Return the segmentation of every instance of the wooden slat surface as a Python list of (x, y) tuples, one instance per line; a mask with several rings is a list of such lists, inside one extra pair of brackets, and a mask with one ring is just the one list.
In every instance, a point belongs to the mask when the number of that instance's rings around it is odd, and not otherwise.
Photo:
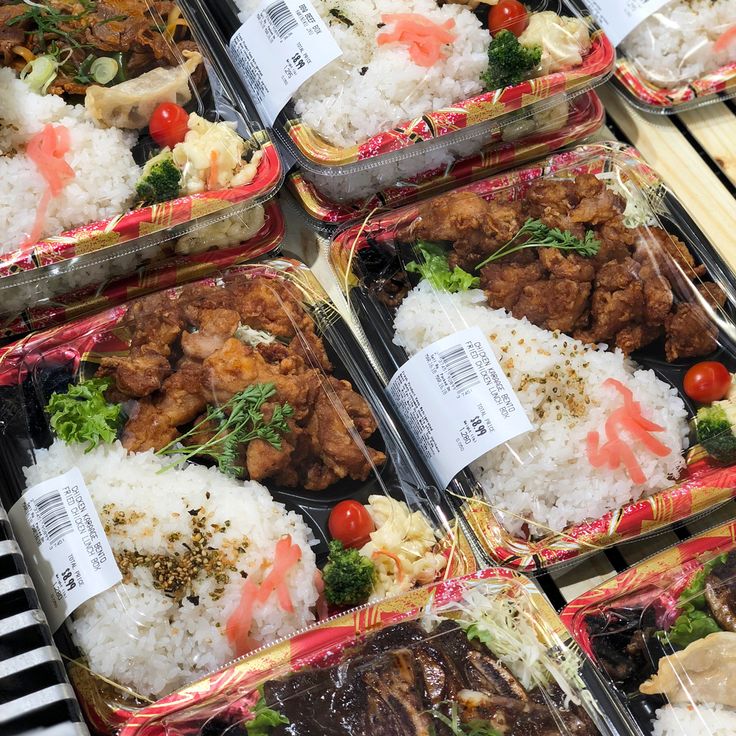
[(680, 120), (708, 155), (719, 167), (732, 183), (736, 185), (736, 116), (731, 108), (725, 102), (696, 109), (679, 115)]

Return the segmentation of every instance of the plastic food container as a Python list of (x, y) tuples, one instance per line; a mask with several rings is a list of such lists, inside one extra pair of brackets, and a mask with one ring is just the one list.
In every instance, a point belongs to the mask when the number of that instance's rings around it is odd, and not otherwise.
[(617, 85), (633, 105), (648, 112), (668, 114), (731, 98), (736, 94), (736, 47), (734, 31), (736, 27), (736, 10), (730, 0), (670, 0), (629, 33), (617, 48), (618, 56), (614, 75)]
[[(335, 610), (476, 568), (473, 555), (441, 495), (428, 484), (389, 409), (382, 409), (360, 350), (309, 271), (299, 262), (285, 257), (223, 271), (220, 276), (154, 294), (55, 329), (34, 334), (5, 350), (0, 361), (0, 382), (6, 415), (2, 461), (9, 481), (4, 500), (8, 506), (24, 493), (23, 504), (33, 503), (28, 487), (78, 467), (123, 580), (82, 605), (56, 634), (70, 662), (69, 672), (89, 720), (101, 732), (111, 732), (135, 709), (222, 666), (236, 656), (295, 631)], [(327, 544), (335, 538), (357, 547), (348, 553)]]
[[(448, 3), (439, 9), (430, 4), (408, 4), (388, 10), (422, 15), (431, 23), (454, 22), (464, 50), (446, 47), (454, 57), (448, 61), (440, 59), (442, 70), (417, 66), (400, 43), (387, 44), (389, 57), (377, 52), (371, 37), (383, 34), (380, 3), (358, 16), (362, 6), (349, 4), (336, 9), (324, 3), (316, 9), (343, 50), (350, 50), (305, 83), (274, 124), (276, 137), (300, 168), (304, 177), (329, 198), (341, 202), (364, 198), (402, 179), (474, 154), (488, 144), (501, 126), (543, 110), (560, 92), (572, 97), (603, 82), (612, 71), (615, 54), (607, 39), (587, 18), (582, 21), (567, 3), (542, 1), (525, 4), (536, 27), (540, 12), (566, 16), (571, 26), (539, 34), (548, 41), (556, 37), (567, 65), (542, 65), (533, 71), (535, 78), (484, 93), (478, 79), (487, 67), (486, 50), (491, 38), (478, 19), (487, 12), (478, 4), (477, 14), (468, 7)], [(254, 9), (253, 4), (220, 0), (208, 6), (228, 40)], [(427, 93), (427, 105), (411, 100), (409, 95), (420, 88)], [(378, 98), (370, 98), (365, 89), (385, 89)], [(394, 96), (394, 108), (382, 109), (382, 103)], [(456, 95), (447, 88), (457, 75)]]
[[(4, 30), (24, 37), (18, 48), (27, 56), (37, 55), (26, 85), (18, 79), (22, 58), (13, 56), (14, 65), (0, 68), (2, 94), (7, 103), (0, 129), (4, 186), (0, 195), (0, 220), (3, 224), (0, 261), (0, 311), (5, 318), (16, 318), (23, 305), (63, 295), (68, 287), (61, 274), (84, 285), (130, 274), (131, 267), (161, 259), (167, 243), (193, 229), (241, 214), (272, 196), (281, 184), (282, 168), (273, 144), (244, 99), (238, 75), (229, 72), (227, 55), (194, 29), (173, 3), (152, 4), (137, 0), (117, 16), (101, 18), (92, 6), (81, 11), (63, 40), (61, 55), (65, 60), (45, 95), (35, 94), (28, 86), (51, 57), (35, 46), (34, 24), (51, 22), (46, 11), (22, 4), (10, 9), (3, 18)], [(169, 125), (157, 122), (154, 140), (146, 126), (160, 102), (181, 103), (189, 117)], [(122, 83), (78, 84), (78, 78), (94, 83), (107, 63), (128, 79)], [(60, 173), (34, 162), (38, 155), (60, 158)], [(135, 29), (146, 28), (119, 53), (110, 51)], [(78, 49), (85, 24), (98, 29)], [(173, 143), (173, 138), (187, 137), (167, 153), (164, 144)], [(76, 60), (81, 48), (88, 54), (82, 62)], [(96, 78), (92, 71), (93, 65), (103, 65)]]
[(18, 299), (4, 305), (6, 312), (12, 315), (2, 324), (2, 334), (7, 337), (48, 328), (151, 292), (195, 280), (227, 267), (244, 263), (275, 251), (282, 242), (285, 229), (283, 215), (277, 203), (271, 200), (264, 205), (256, 205), (245, 212), (200, 228), (166, 243), (163, 247), (161, 261), (142, 267), (140, 253), (134, 253), (118, 260), (118, 267), (132, 275), (95, 282), (95, 278), (104, 278), (108, 268), (105, 262), (56, 276), (55, 290), (67, 289), (66, 293), (36, 302), (33, 289), (16, 291)]
[[(546, 125), (529, 135), (523, 129), (529, 120), (521, 121), (502, 131), (497, 142), (491, 144), (475, 156), (433, 169), (413, 177), (364, 200), (342, 204), (328, 200), (296, 170), (287, 176), (288, 187), (310, 217), (319, 222), (322, 227), (339, 225), (357, 219), (377, 209), (409, 203), (449, 186), (456, 186), (538, 158), (553, 151), (581, 141), (596, 132), (603, 123), (605, 113), (601, 102), (595, 93), (591, 91), (572, 100), (569, 107), (563, 102), (565, 112), (551, 122), (551, 128)], [(516, 137), (519, 126), (520, 137)]]
[(642, 731), (667, 736), (697, 732), (710, 736), (733, 733), (734, 711), (728, 697), (733, 691), (723, 690), (733, 671), (730, 653), (734, 634), (728, 619), (735, 581), (733, 566), (735, 524), (730, 523), (708, 531), (650, 558), (584, 594), (567, 606), (560, 615), (573, 636), (614, 688), (620, 700), (641, 725)]
[[(623, 733), (618, 716), (578, 650), (567, 639), (557, 616), (532, 583), (506, 569), (485, 570), (472, 577), (448, 581), (337, 617), (260, 651), (142, 711), (125, 724), (120, 736), (166, 736), (177, 733), (228, 734), (247, 728), (255, 713), (270, 713), (274, 733), (309, 733), (312, 722), (329, 723), (334, 734), (395, 733), (408, 718), (419, 733), (466, 733), (463, 727), (505, 728), (508, 734), (525, 734), (545, 723), (545, 733)], [(438, 675), (438, 682), (425, 693), (423, 674), (432, 672)], [(487, 664), (485, 680), (475, 667), (481, 663)], [(504, 681), (512, 687), (500, 698)]]
[[(703, 361), (719, 362), (725, 395), (734, 366), (732, 308), (733, 286), (725, 266), (676, 200), (632, 149), (613, 143), (577, 147), (529, 168), (489, 178), (341, 230), (330, 244), (330, 258), (381, 365), (385, 383), (398, 373), (389, 391), (433, 466), (440, 486), (450, 474), (444, 457), (465, 470), (451, 478), (446, 494), (473, 529), (491, 560), (526, 571), (541, 569), (679, 522), (731, 498), (736, 484), (732, 459), (717, 451), (718, 461), (701, 450), (693, 420), (699, 405), (682, 387), (687, 370)], [(434, 377), (418, 372), (425, 362)], [(407, 355), (421, 355), (406, 365)]]

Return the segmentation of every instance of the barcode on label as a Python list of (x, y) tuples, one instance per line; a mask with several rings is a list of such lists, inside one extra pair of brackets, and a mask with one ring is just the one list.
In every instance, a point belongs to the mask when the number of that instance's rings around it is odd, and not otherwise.
[(35, 503), (39, 516), (41, 524), (49, 543), (53, 545), (57, 541), (73, 531), (72, 523), (60, 494), (59, 492), (53, 491), (38, 498)]
[(284, 39), (293, 29), (297, 27), (297, 21), (289, 7), (283, 0), (279, 0), (265, 8), (265, 12), (272, 24), (279, 38)]
[(438, 357), (443, 366), (446, 377), (456, 391), (460, 392), (479, 384), (480, 379), (465, 349), (462, 345), (456, 345), (448, 349), (438, 353)]

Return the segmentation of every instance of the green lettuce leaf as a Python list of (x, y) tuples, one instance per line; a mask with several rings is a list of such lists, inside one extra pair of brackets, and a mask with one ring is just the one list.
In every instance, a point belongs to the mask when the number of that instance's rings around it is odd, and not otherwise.
[(50, 416), (50, 424), (57, 437), (68, 443), (88, 443), (85, 452), (89, 452), (101, 442), (111, 442), (115, 440), (121, 417), (121, 405), (107, 402), (103, 394), (109, 386), (109, 380), (105, 378), (94, 378), (69, 387), (66, 393), (53, 393), (46, 407), (47, 412)]
[(406, 267), (407, 272), (420, 274), (422, 278), (430, 282), (435, 288), (452, 293), (478, 288), (481, 280), (457, 266), (450, 270), (446, 253), (443, 247), (437, 244), (425, 241), (419, 241), (416, 246), (416, 250), (421, 260), (408, 263)]
[(272, 728), (279, 725), (289, 723), (288, 719), (276, 711), (267, 706), (262, 692), (255, 706), (253, 713), (254, 718), (244, 724), (247, 732), (248, 736), (268, 736)]

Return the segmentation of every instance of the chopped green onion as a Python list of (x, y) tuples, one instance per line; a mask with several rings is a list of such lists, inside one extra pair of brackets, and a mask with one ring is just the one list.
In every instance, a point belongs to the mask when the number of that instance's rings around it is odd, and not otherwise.
[(104, 57), (99, 57), (90, 65), (90, 73), (93, 80), (99, 84), (103, 85), (107, 84), (113, 80), (117, 74), (119, 69), (119, 64), (114, 58)]
[(45, 94), (52, 81), (56, 78), (58, 72), (59, 62), (54, 56), (48, 55), (42, 55), (27, 63), (21, 72), (20, 77), (27, 85), (31, 91), (37, 94)]

